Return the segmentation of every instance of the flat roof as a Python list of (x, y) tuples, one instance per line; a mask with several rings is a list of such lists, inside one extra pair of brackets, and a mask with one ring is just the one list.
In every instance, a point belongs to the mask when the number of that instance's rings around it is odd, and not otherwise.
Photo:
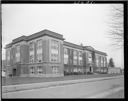
[(12, 45), (12, 43), (7, 44), (4, 48), (6, 48), (4, 49), (11, 47)]
[(11, 43), (6, 45), (6, 47), (8, 47), (12, 45), (13, 44), (23, 41), (27, 41), (40, 37), (45, 35), (49, 36), (60, 39), (60, 40), (64, 40), (63, 35), (59, 34), (49, 30), (46, 29), (41, 31), (28, 36), (26, 36), (24, 35), (12, 40), (12, 42)]
[(33, 34), (27, 37), (27, 41), (40, 37), (46, 35), (56, 38), (63, 40), (64, 40), (63, 35), (57, 33), (46, 29), (44, 30), (43, 30), (39, 32)]
[(97, 53), (98, 54), (104, 55), (106, 56), (108, 55), (104, 52), (103, 52), (96, 50), (91, 46), (84, 46), (78, 45), (65, 41), (64, 40), (64, 45), (75, 48), (83, 50), (93, 51)]
[(101, 54), (107, 56), (107, 53), (96, 50), (95, 51), (97, 54)]
[[(12, 41), (11, 43), (7, 44), (5, 48), (9, 48), (10, 47), (14, 44), (18, 42), (25, 41), (29, 41), (36, 38), (46, 35), (52, 37), (57, 38), (61, 40), (65, 40), (63, 37), (63, 35), (57, 33), (46, 29), (45, 29), (41, 31), (28, 36), (26, 36), (24, 35), (17, 38), (13, 40)], [(103, 52), (96, 50), (91, 46), (87, 46), (79, 45), (65, 41), (64, 42), (63, 44), (70, 47), (79, 49), (84, 50), (94, 51), (98, 54), (105, 55), (107, 56), (108, 55), (104, 52)]]
[(27, 36), (23, 36), (25, 35), (22, 36), (17, 38), (13, 40), (12, 41), (13, 44), (18, 42), (26, 40)]
[(66, 41), (64, 41), (64, 45), (74, 48), (75, 48), (83, 50), (83, 47), (81, 45), (77, 45)]

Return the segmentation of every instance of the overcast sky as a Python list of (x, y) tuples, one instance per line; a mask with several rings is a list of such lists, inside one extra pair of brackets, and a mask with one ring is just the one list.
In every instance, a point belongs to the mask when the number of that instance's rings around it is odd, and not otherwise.
[(121, 49), (117, 49), (111, 45), (113, 41), (109, 39), (109, 35), (108, 30), (109, 30), (108, 25), (109, 20), (110, 22), (110, 4), (2, 4), (2, 46), (3, 44), (2, 55), (3, 53), (2, 59), (5, 59), (5, 52), (4, 48), (6, 44), (10, 43), (13, 39), (19, 37), (23, 35), (30, 35), (32, 34), (40, 31), (46, 29), (62, 34), (66, 40), (66, 41), (80, 45), (81, 43), (86, 46), (91, 46), (97, 50), (102, 51), (107, 53), (108, 57), (107, 56), (108, 60), (111, 56), (113, 58), (116, 66), (123, 66), (123, 48)]

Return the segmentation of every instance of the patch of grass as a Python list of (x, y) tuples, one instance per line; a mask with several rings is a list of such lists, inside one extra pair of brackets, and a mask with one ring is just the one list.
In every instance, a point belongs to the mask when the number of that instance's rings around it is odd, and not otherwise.
[(62, 77), (16, 77), (6, 78), (2, 78), (2, 86), (9, 85), (26, 84), (35, 83), (45, 82), (60, 81), (69, 80), (84, 79), (94, 78), (103, 77), (109, 77), (118, 75), (120, 74), (91, 74), (89, 75), (70, 75)]

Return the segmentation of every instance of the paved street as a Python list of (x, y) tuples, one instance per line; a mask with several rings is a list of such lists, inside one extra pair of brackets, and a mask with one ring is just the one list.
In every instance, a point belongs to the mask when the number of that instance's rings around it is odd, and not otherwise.
[(124, 98), (124, 90), (121, 90), (119, 91), (106, 96), (106, 98)]
[[(95, 94), (101, 93), (105, 91), (107, 91), (117, 88), (122, 87), (123, 89), (124, 85), (124, 79), (123, 77), (121, 78), (117, 78), (102, 80), (97, 81), (93, 82), (92, 80), (92, 82), (88, 82), (73, 84), (67, 85), (55, 86), (46, 88), (34, 89), (22, 91), (12, 92), (8, 93), (4, 93), (2, 97), (5, 98), (86, 98), (90, 96), (97, 95)], [(109, 97), (111, 97), (110, 95)]]

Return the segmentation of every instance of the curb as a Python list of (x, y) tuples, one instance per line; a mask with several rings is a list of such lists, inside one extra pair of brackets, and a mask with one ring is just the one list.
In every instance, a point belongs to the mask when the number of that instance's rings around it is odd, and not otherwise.
[(73, 80), (59, 81), (49, 82), (37, 83), (27, 84), (15, 85), (3, 86), (2, 89), (2, 93), (6, 93), (19, 91), (26, 90), (34, 89), (45, 88), (53, 86), (59, 86), (72, 84), (81, 83), (93, 82), (102, 80), (106, 80), (116, 78), (114, 79), (118, 78), (122, 78), (124, 76), (116, 76), (112, 77), (107, 77), (97, 78), (85, 79)]

